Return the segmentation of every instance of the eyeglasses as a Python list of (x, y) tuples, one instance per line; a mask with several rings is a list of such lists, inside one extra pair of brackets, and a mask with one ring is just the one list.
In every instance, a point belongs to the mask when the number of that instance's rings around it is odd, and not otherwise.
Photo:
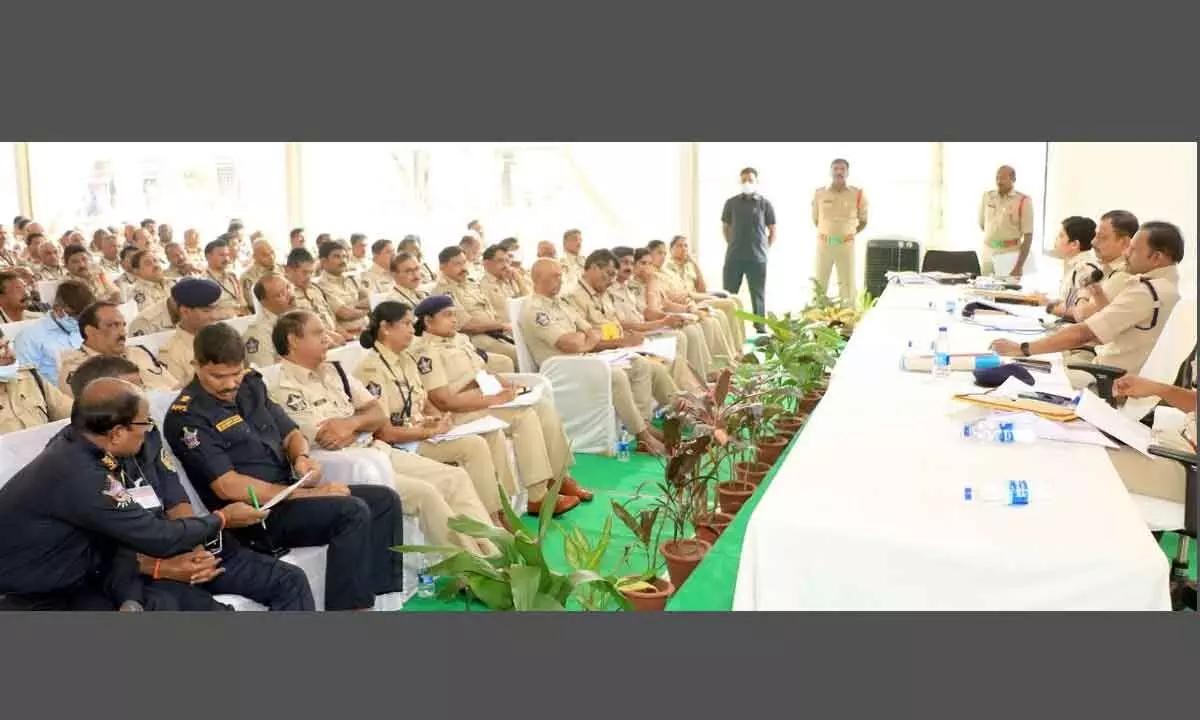
[(133, 421), (127, 424), (132, 427), (140, 427), (153, 428), (156, 426), (153, 420), (146, 421)]

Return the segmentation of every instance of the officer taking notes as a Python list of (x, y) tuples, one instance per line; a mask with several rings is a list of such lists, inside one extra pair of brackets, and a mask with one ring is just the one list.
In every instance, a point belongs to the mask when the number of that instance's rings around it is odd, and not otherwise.
[(173, 557), (214, 539), (224, 527), (243, 527), (260, 522), (266, 516), (243, 503), (233, 503), (205, 518), (163, 519), (151, 509), (155, 501), (148, 492), (132, 489), (121, 480), (122, 461), (137, 455), (150, 428), (149, 405), (137, 387), (122, 380), (107, 378), (92, 382), (78, 396), (70, 424), (50, 441), (44, 451), (0, 489), (0, 591), (6, 595), (0, 606), (20, 610), (112, 610), (118, 606), (104, 582), (118, 545), (154, 557)]

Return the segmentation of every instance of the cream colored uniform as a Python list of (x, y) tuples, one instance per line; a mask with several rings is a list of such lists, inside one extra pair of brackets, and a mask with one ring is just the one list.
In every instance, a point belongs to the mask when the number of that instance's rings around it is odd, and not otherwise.
[(664, 276), (668, 278), (675, 278), (681, 285), (682, 289), (688, 292), (694, 297), (703, 297), (704, 301), (721, 310), (728, 319), (730, 328), (733, 334), (733, 339), (737, 347), (742, 347), (745, 342), (745, 323), (735, 314), (743, 309), (743, 305), (738, 297), (732, 295), (724, 298), (701, 293), (699, 289), (699, 272), (694, 261), (690, 260), (683, 265), (679, 265), (672, 259), (668, 259), (664, 266)]
[[(589, 331), (590, 325), (571, 308), (570, 304), (560, 298), (550, 298), (535, 292), (524, 305), (520, 319), (523, 335), (535, 362), (540, 366), (552, 357), (563, 354), (556, 346), (557, 340), (565, 334)], [(635, 357), (626, 368), (613, 367), (610, 374), (614, 409), (621, 420), (633, 434), (640, 434), (647, 428), (652, 410), (651, 403), (652, 393), (650, 364), (643, 358)]]
[(564, 251), (562, 256), (559, 261), (563, 269), (561, 291), (564, 296), (571, 291), (581, 278), (585, 269), (585, 259), (577, 255), (573, 255)]
[(31, 266), (31, 271), (34, 275), (36, 281), (42, 282), (61, 281), (71, 279), (65, 268), (61, 266), (57, 267), (50, 267), (39, 264)]
[(19, 371), (15, 379), (7, 381), (0, 381), (0, 435), (34, 427), (70, 417), (72, 401), (49, 382), (40, 376), (35, 380), (34, 370), (24, 369)]
[(717, 312), (713, 312), (710, 317), (718, 323), (731, 351), (737, 353), (744, 343), (744, 325), (736, 316), (736, 311), (740, 306), (734, 301), (720, 299), (697, 293), (678, 276), (661, 270), (656, 270), (656, 278), (667, 294), (681, 293), (700, 307), (716, 308)]
[(139, 313), (144, 312), (147, 306), (154, 303), (165, 302), (170, 296), (170, 292), (175, 282), (164, 279), (161, 283), (138, 278), (131, 287), (132, 298), (137, 304)]
[[(169, 390), (178, 390), (183, 386), (168, 370), (165, 364), (146, 348), (141, 346), (129, 345), (120, 356), (136, 365), (144, 389), (148, 391)], [(66, 351), (60, 356), (58, 370), (60, 389), (68, 397), (72, 396), (70, 382), (76, 371), (87, 359), (102, 354), (85, 345), (81, 345), (78, 349)]]
[(186, 277), (199, 277), (202, 275), (196, 272), (191, 272), (185, 273), (172, 266), (169, 266), (164, 270), (163, 277), (168, 280), (177, 281)]
[(389, 292), (394, 282), (394, 278), (386, 267), (384, 268), (373, 262), (372, 262), (369, 268), (360, 276), (359, 281), (364, 287), (368, 295), (372, 295)]
[(468, 264), (467, 273), (467, 278), (476, 283), (480, 282), (487, 273), (482, 261), (476, 261), (476, 262)]
[(194, 376), (194, 335), (180, 328), (176, 328), (174, 332), (160, 350), (160, 359), (166, 364), (167, 370), (178, 382), (180, 387), (189, 384)]
[[(701, 379), (707, 378), (712, 369), (712, 358), (707, 346), (702, 329), (696, 323), (690, 323), (670, 332), (676, 340), (676, 360), (672, 367), (674, 381), (681, 387), (694, 389), (696, 379), (693, 373)], [(644, 298), (641, 294), (632, 292), (627, 286), (620, 283), (615, 283), (607, 290), (612, 299), (617, 316), (623, 322), (646, 323)]]
[(108, 301), (115, 293), (118, 298), (122, 298), (124, 294), (122, 290), (116, 286), (114, 282), (109, 279), (106, 274), (97, 270), (85, 277), (81, 277), (69, 275), (64, 278), (78, 281), (84, 283), (89, 289), (97, 301)]
[[(432, 293), (452, 296), (454, 301), (460, 329), (465, 327), (470, 320), (477, 320), (491, 322), (502, 322), (500, 317), (477, 282), (469, 279), (459, 282), (451, 280), (443, 275)], [(515, 345), (493, 337), (484, 333), (469, 335), (471, 343), (489, 355), (489, 360), (494, 353), (508, 359), (507, 368), (505, 363), (489, 364), (489, 369), (493, 372), (513, 372), (517, 364), (517, 353)]]
[[(725, 366), (731, 364), (736, 357), (727, 328), (720, 322), (725, 316), (716, 314), (707, 314), (701, 309), (698, 315), (698, 324), (701, 329), (715, 365)], [(662, 282), (656, 278), (647, 285), (633, 279), (629, 283), (630, 292), (642, 294), (646, 307), (662, 312), (667, 295), (667, 291)]]
[[(1186, 501), (1187, 468), (1183, 464), (1164, 458), (1146, 456), (1131, 448), (1122, 448), (1117, 450), (1108, 450), (1110, 459), (1129, 492), (1182, 504)], [(1160, 445), (1186, 453), (1196, 453), (1197, 431), (1197, 413), (1189, 413), (1185, 427), (1181, 430), (1170, 432), (1155, 430), (1152, 444)]]
[[(1117, 367), (1135, 374), (1139, 372), (1161, 334), (1169, 316), (1179, 299), (1177, 266), (1173, 265), (1135, 277), (1103, 308), (1086, 319), (1084, 323), (1097, 338), (1095, 363)], [(1094, 377), (1082, 371), (1068, 370), (1067, 374), (1074, 388), (1082, 388), (1094, 382)], [(1158, 296), (1156, 301), (1141, 277), (1150, 282)]]
[(868, 221), (868, 200), (861, 188), (847, 184), (841, 191), (829, 186), (816, 189), (812, 202), (812, 220), (818, 232), (815, 266), (815, 279), (824, 287), (828, 288), (831, 271), (836, 267), (839, 289), (839, 297), (850, 302), (856, 298), (855, 259), (855, 242), (846, 240), (849, 236), (856, 235), (859, 227)]
[[(347, 273), (339, 278), (328, 273), (323, 273), (320, 281), (316, 283), (325, 293), (331, 310), (336, 318), (337, 311), (345, 307), (353, 309), (361, 309), (360, 305), (366, 304), (368, 300), (365, 292), (358, 282)], [(337, 320), (337, 328), (355, 334), (360, 333), (366, 323), (366, 317), (351, 321)]]
[(175, 326), (171, 319), (167, 298), (156, 302), (149, 303), (146, 307), (139, 311), (136, 317), (129, 321), (127, 330), (129, 337), (136, 337), (169, 330)]
[(122, 272), (120, 276), (114, 281), (114, 285), (121, 291), (122, 297), (122, 303), (132, 299), (132, 287), (138, 278), (128, 273)]
[[(411, 453), (398, 450), (380, 441), (369, 441), (360, 445), (384, 452), (390, 460), (394, 473), (394, 484), (406, 513), (418, 515), (430, 544), (441, 545), (449, 542), (478, 555), (488, 555), (495, 551), (490, 542), (482, 541), (451, 531), (448, 526), (449, 519), (463, 514), (486, 525), (491, 525), (490, 517), (479, 498), (466, 471)], [(351, 375), (346, 378), (351, 392), (348, 398), (338, 371), (332, 363), (323, 363), (315, 372), (284, 359), (277, 377), (268, 388), (271, 399), (282, 407), (297, 424), (304, 437), (314, 444), (318, 428), (326, 420), (349, 417), (376, 400), (359, 380)]]
[[(440, 462), (456, 464), (467, 472), (486, 510), (492, 515), (503, 508), (500, 496), (500, 487), (512, 498), (518, 492), (508, 453), (508, 442), (503, 432), (498, 430), (480, 435), (473, 435), (436, 443), (421, 441), (417, 446), (418, 454)], [(399, 427), (419, 427), (426, 416), (427, 397), (416, 362), (410, 352), (397, 354), (381, 344), (377, 344), (360, 365), (355, 374), (369, 392), (381, 402), (391, 425)]]
[[(586, 277), (582, 277), (572, 292), (567, 296), (567, 300), (579, 315), (594, 329), (599, 330), (606, 324), (612, 324), (623, 334), (620, 325), (620, 318), (615, 306), (615, 299), (607, 290), (603, 293), (596, 293), (589, 284)], [(652, 395), (656, 401), (662, 405), (668, 405), (679, 391), (679, 387), (673, 379), (663, 360), (655, 357), (645, 357), (646, 362), (650, 365)]]
[(1078, 291), (1089, 283), (1094, 270), (1102, 269), (1102, 264), (1091, 249), (1079, 253), (1063, 261), (1063, 274), (1060, 280), (1060, 284), (1058, 298), (1064, 302), (1077, 298)]
[(278, 317), (265, 308), (261, 308), (257, 317), (246, 329), (243, 335), (244, 346), (246, 354), (246, 362), (252, 364), (261, 369), (279, 363), (279, 358), (275, 350), (272, 339), (272, 333)]
[[(532, 407), (516, 408), (496, 408), (455, 415), (456, 422), (468, 422), (489, 414), (508, 423), (508, 434), (512, 440), (521, 482), (528, 488), (530, 502), (539, 502), (544, 498), (550, 481), (566, 476), (574, 461), (561, 421), (550, 398), (544, 397)], [(467, 338), (461, 334), (446, 338), (426, 334), (417, 340), (409, 352), (416, 358), (415, 365), (422, 385), (428, 393), (444, 387), (456, 394), (472, 383), (484, 365)]]
[(506, 279), (499, 279), (489, 273), (486, 273), (480, 284), (480, 289), (490, 304), (495, 313), (497, 320), (511, 325), (513, 321), (508, 312), (508, 301), (514, 298), (521, 297), (522, 293), (516, 282)]
[(119, 259), (110, 260), (100, 255), (97, 261), (97, 265), (100, 270), (111, 277), (119, 277), (124, 271), (120, 263)]
[[(1104, 277), (1100, 284), (1101, 289), (1105, 296), (1110, 299), (1118, 295), (1133, 278), (1128, 269), (1124, 256), (1120, 256), (1108, 264), (1097, 260)], [(1092, 302), (1092, 294), (1090, 290), (1084, 290), (1079, 293), (1079, 300), (1075, 308), (1075, 317), (1077, 322), (1081, 322), (1095, 312), (1094, 306)]]
[(265, 267), (255, 263), (241, 276), (240, 281), (242, 287), (243, 297), (246, 299), (248, 307), (252, 305), (257, 307), (257, 300), (254, 296), (253, 289), (257, 282), (270, 273), (281, 277), (285, 277), (283, 265), (276, 264), (270, 267)]
[(981, 261), (983, 275), (1009, 276), (1015, 266), (1024, 235), (1034, 231), (1034, 211), (1032, 198), (1015, 190), (1003, 196), (996, 189), (985, 193), (981, 200), (978, 219), (979, 225), (984, 234)]
[(240, 283), (234, 273), (226, 272), (219, 276), (215, 275), (209, 267), (202, 276), (219, 284), (222, 291), (220, 296), (214, 304), (215, 309), (228, 311), (233, 315), (243, 314), (248, 311), (248, 305)]
[(412, 290), (393, 284), (389, 289), (386, 300), (402, 302), (414, 308), (424, 299), (429, 296), (428, 292), (419, 288)]
[(293, 286), (295, 308), (308, 310), (316, 314), (327, 331), (334, 333), (339, 333), (339, 326), (325, 292), (321, 287), (311, 284), (305, 289)]

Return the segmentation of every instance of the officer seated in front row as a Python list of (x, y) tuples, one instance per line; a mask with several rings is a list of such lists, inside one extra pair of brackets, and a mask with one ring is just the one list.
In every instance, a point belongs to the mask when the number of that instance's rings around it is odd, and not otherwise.
[[(992, 350), (1004, 356), (1027, 356), (1069, 351), (1096, 342), (1096, 364), (1114, 366), (1135, 374), (1140, 370), (1161, 334), (1166, 321), (1179, 299), (1177, 265), (1183, 259), (1184, 245), (1181, 233), (1176, 226), (1163, 222), (1146, 222), (1136, 233), (1127, 253), (1128, 269), (1135, 276), (1110, 300), (1098, 286), (1093, 286), (1093, 302), (1098, 309), (1084, 321), (1033, 342), (1017, 343), (1006, 339), (992, 342)], [(1067, 370), (1073, 388), (1083, 388), (1095, 381), (1092, 375), (1083, 371)]]
[(195, 376), (173, 403), (164, 422), (165, 437), (203, 501), (210, 509), (248, 501), (268, 502), (296, 480), (311, 475), (308, 487), (298, 489), (275, 507), (265, 524), (245, 528), (234, 534), (240, 542), (270, 554), (281, 554), (290, 548), (328, 545), (326, 564), (325, 610), (333, 611), (373, 609), (376, 595), (400, 591), (402, 579), (401, 556), (390, 549), (402, 543), (402, 520), (400, 500), (390, 488), (365, 485), (319, 484), (322, 468), (308, 456), (309, 444), (294, 422), (267, 395), (266, 387), (257, 371), (246, 370), (244, 345), (236, 330), (221, 322), (200, 329), (194, 340)]
[(150, 493), (138, 488), (121, 472), (125, 461), (137, 455), (151, 426), (149, 405), (136, 386), (122, 380), (107, 378), (92, 382), (78, 394), (69, 425), (56, 435), (38, 456), (0, 488), (0, 593), (4, 593), (0, 608), (15, 610), (115, 610), (119, 604), (110, 584), (112, 560), (121, 546), (155, 558), (171, 558), (215, 539), (223, 529), (249, 526), (262, 521), (265, 516), (244, 503), (233, 503), (207, 517), (166, 518), (150, 509)]
[[(229, 531), (223, 533), (207, 545), (170, 557), (154, 557), (122, 548), (114, 562), (112, 583), (118, 602), (138, 602), (146, 610), (219, 611), (233, 609), (216, 601), (213, 596), (221, 594), (241, 595), (277, 611), (312, 611), (314, 602), (307, 578), (300, 568), (241, 546)], [(148, 429), (142, 447), (134, 457), (119, 459), (121, 478), (134, 482), (133, 492), (153, 511), (172, 519), (196, 515), (177, 475), (173, 458), (164, 447), (158, 427)], [(77, 395), (94, 380), (107, 377), (121, 379), (143, 388), (141, 368), (120, 355), (94, 355), (75, 368), (71, 382), (72, 395)]]

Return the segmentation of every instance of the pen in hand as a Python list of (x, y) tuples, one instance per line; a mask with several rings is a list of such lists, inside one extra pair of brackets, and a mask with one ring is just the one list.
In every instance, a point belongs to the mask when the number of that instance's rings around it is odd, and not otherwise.
[[(256, 511), (261, 511), (260, 503), (259, 503), (256, 492), (252, 484), (248, 487), (251, 501), (253, 506)], [(265, 518), (260, 521), (260, 524), (264, 530), (266, 529)]]

